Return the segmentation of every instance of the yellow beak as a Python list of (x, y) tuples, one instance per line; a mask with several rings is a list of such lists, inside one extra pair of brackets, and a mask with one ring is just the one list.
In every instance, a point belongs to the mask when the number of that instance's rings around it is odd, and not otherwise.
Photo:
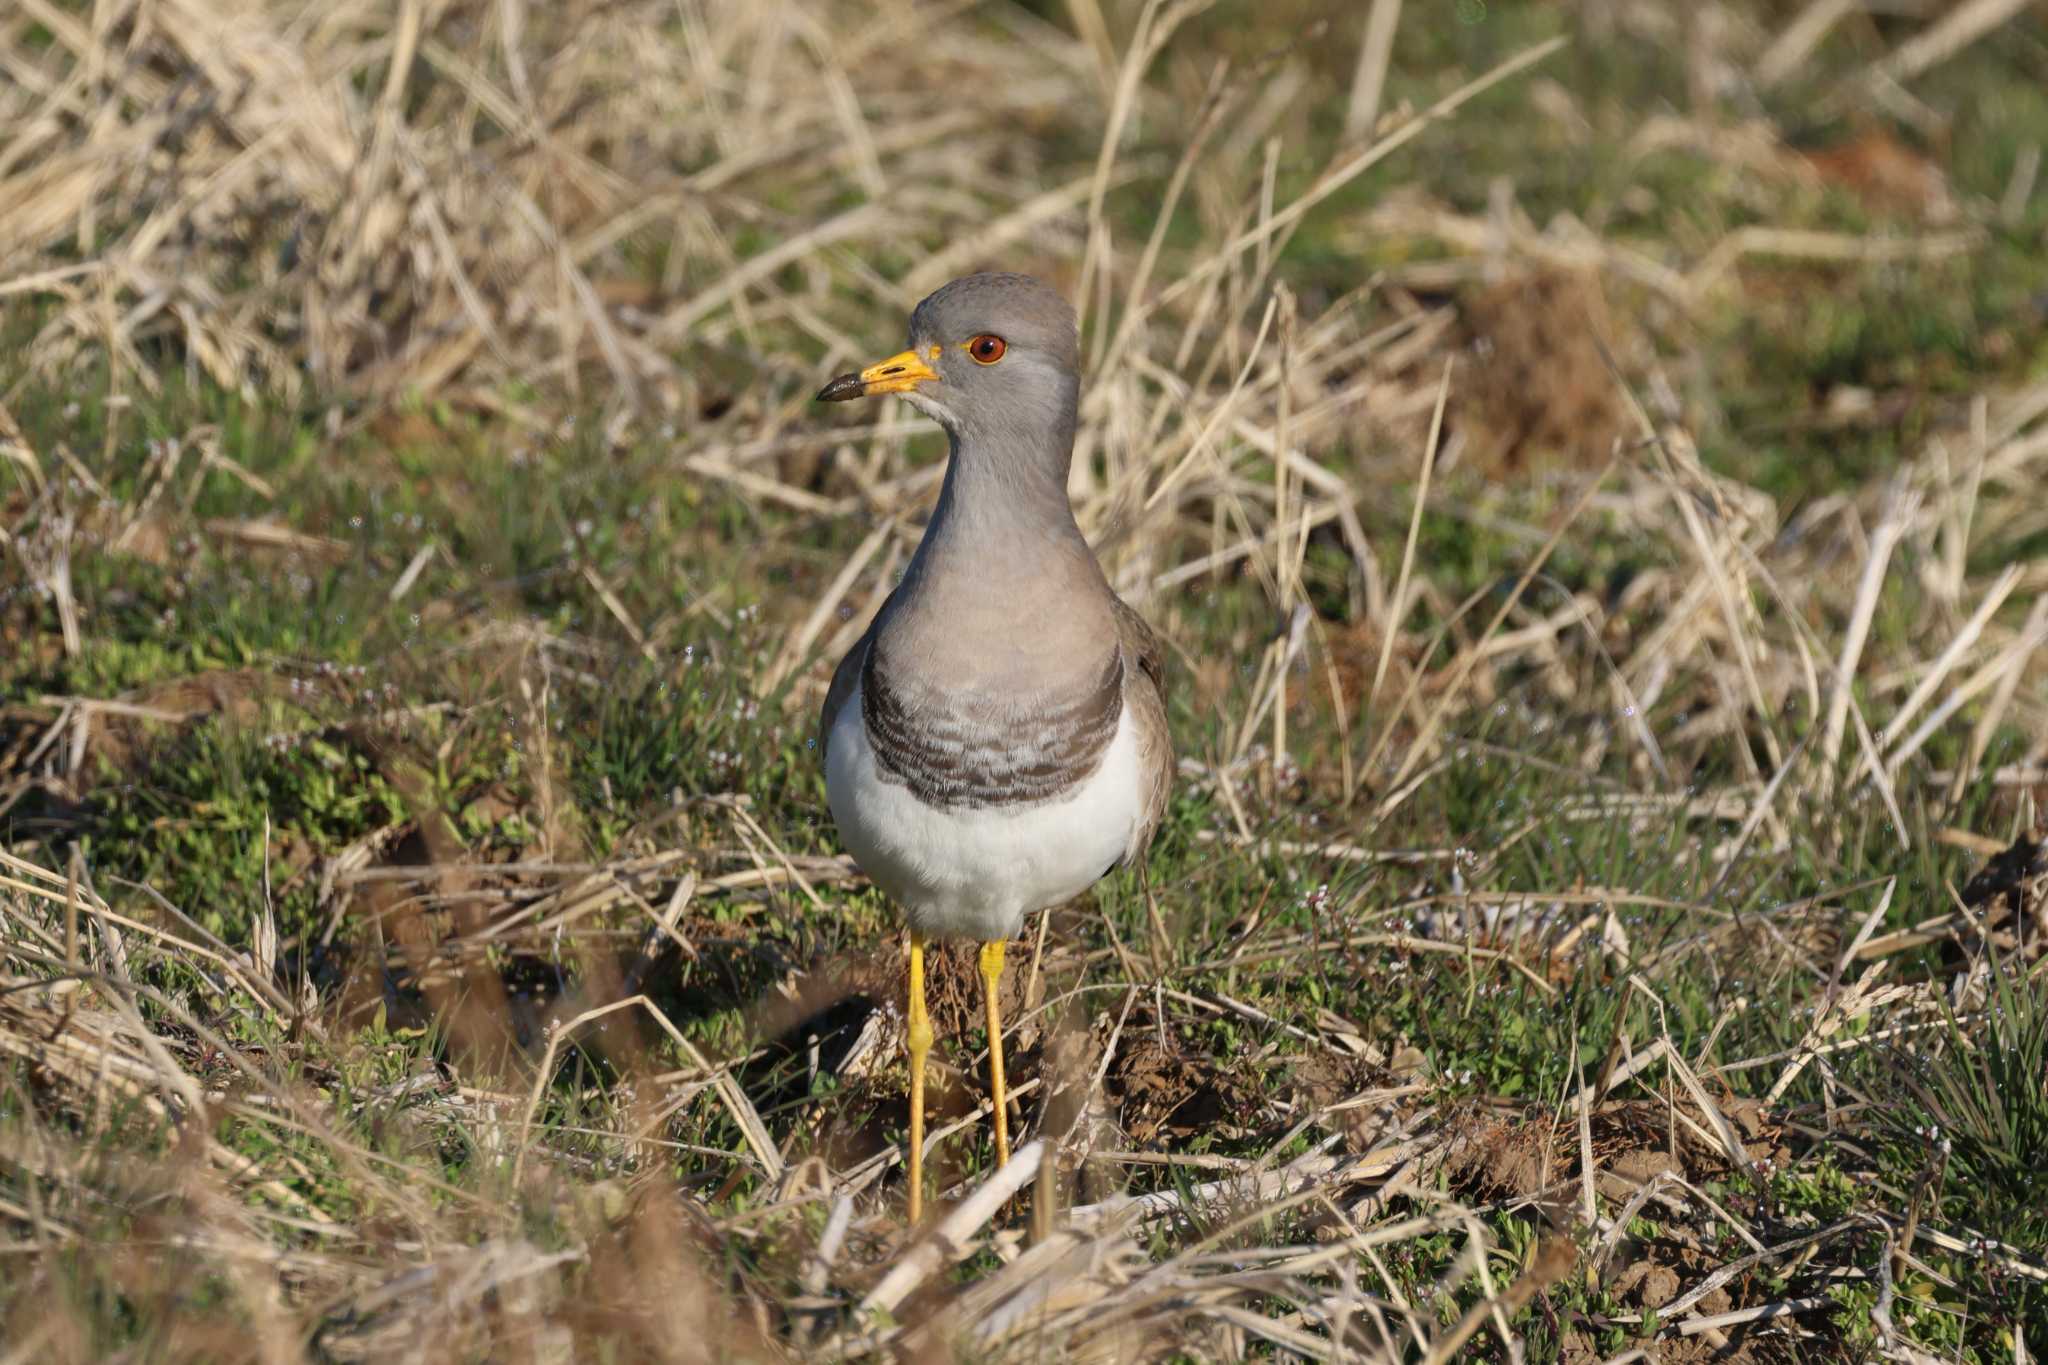
[(925, 382), (938, 382), (939, 376), (916, 350), (908, 350), (859, 371), (835, 378), (816, 395), (818, 401), (841, 401), (914, 390)]

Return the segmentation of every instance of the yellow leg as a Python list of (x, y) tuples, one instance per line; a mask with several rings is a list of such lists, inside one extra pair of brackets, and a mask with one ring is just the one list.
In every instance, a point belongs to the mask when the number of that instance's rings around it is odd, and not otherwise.
[(924, 1135), (924, 1092), (926, 1061), (933, 1042), (933, 1035), (926, 1007), (924, 984), (924, 936), (914, 931), (910, 935), (909, 962), (909, 997), (907, 1039), (911, 1072), (908, 1174), (909, 1184), (908, 1217), (913, 1227), (921, 1220), (923, 1191), (922, 1174)]
[(995, 1142), (998, 1167), (1006, 1166), (1009, 1157), (1005, 1080), (999, 1000), (999, 981), (1004, 968), (1005, 944), (1002, 940), (982, 944), (980, 956), (980, 969), (985, 989), (990, 1073)]

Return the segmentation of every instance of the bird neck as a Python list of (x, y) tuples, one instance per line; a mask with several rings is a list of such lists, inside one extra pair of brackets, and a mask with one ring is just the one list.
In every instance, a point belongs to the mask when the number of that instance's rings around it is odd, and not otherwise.
[(1044, 451), (1005, 450), (981, 441), (971, 431), (957, 436), (937, 505), (875, 643), (887, 667), (946, 679), (959, 688), (997, 693), (1043, 692), (1094, 679), (1115, 639), (1114, 595), (1075, 520), (1064, 487), (1064, 457), (1056, 475)]
[(1066, 487), (1071, 461), (1073, 429), (1071, 420), (1055, 431), (983, 433), (970, 428), (949, 433), (949, 459), (939, 498), (925, 536), (925, 546), (936, 553), (967, 553), (980, 563), (977, 572), (983, 576), (1008, 570), (1027, 575), (1043, 573), (1047, 559), (1070, 560), (1077, 551), (1094, 564), (1073, 514)]

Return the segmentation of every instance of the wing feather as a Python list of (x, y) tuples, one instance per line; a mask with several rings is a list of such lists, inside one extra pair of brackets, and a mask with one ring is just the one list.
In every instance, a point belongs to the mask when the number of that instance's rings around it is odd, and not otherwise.
[(818, 752), (821, 765), (826, 757), (832, 732), (840, 710), (857, 690), (868, 653), (880, 625), (887, 615), (894, 596), (893, 590), (867, 628), (836, 666), (821, 710)]
[(1166, 649), (1160, 637), (1134, 608), (1117, 598), (1114, 612), (1120, 643), (1136, 667), (1126, 671), (1125, 690), (1126, 715), (1136, 728), (1138, 755), (1145, 782), (1144, 805), (1125, 856), (1127, 866), (1142, 863), (1165, 810), (1176, 766), (1165, 712)]

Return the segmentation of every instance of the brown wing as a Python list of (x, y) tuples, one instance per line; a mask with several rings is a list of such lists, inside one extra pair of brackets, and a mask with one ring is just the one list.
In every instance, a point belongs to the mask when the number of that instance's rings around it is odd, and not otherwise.
[(890, 598), (886, 600), (863, 633), (837, 665), (822, 707), (818, 740), (818, 753), (821, 766), (826, 758), (831, 734), (840, 709), (853, 695), (859, 684), (866, 657), (879, 625), (887, 613)]
[(1145, 807), (1125, 856), (1126, 865), (1142, 864), (1164, 812), (1176, 768), (1164, 703), (1166, 654), (1162, 640), (1138, 612), (1118, 598), (1114, 606), (1119, 639), (1127, 656), (1135, 660), (1138, 668), (1126, 672), (1125, 699), (1126, 713), (1136, 727), (1139, 761), (1146, 778)]

